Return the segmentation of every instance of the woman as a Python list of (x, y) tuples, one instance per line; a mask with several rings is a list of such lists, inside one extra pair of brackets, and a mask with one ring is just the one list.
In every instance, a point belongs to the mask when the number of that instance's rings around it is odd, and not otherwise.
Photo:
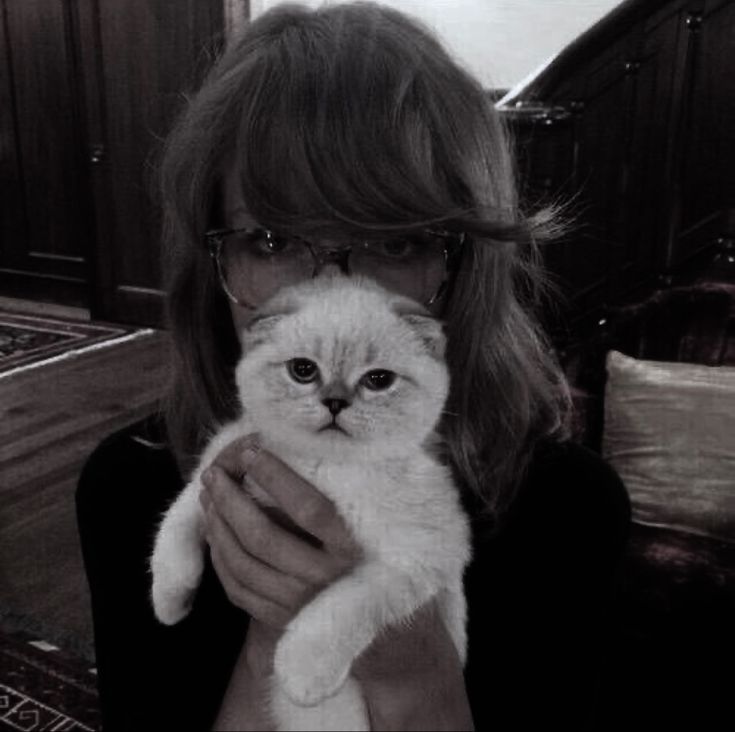
[[(510, 156), (500, 122), (479, 85), (453, 62), (429, 32), (396, 11), (360, 2), (312, 11), (293, 5), (274, 9), (253, 22), (219, 59), (168, 139), (162, 166), (170, 327), (175, 347), (172, 383), (162, 420), (155, 417), (105, 439), (85, 465), (77, 495), (79, 524), (92, 601), (101, 702), (106, 728), (171, 727), (266, 729), (260, 696), (272, 663), (273, 646), (284, 626), (315, 593), (351, 567), (357, 550), (331, 503), (270, 453), (246, 451), (247, 443), (228, 446), (209, 471), (203, 496), (211, 561), (189, 617), (173, 628), (156, 624), (149, 604), (147, 562), (159, 516), (181, 488), (211, 428), (236, 414), (232, 370), (239, 353), (238, 332), (278, 288), (334, 268), (370, 274), (387, 286), (420, 300), (446, 324), (452, 391), (441, 429), (474, 531), (474, 559), (466, 575), (469, 653), (463, 670), (431, 605), (425, 607), (411, 628), (395, 629), (372, 645), (356, 664), (374, 729), (522, 728), (559, 723), (569, 730), (592, 725), (597, 675), (603, 656), (608, 608), (629, 519), (626, 492), (613, 470), (592, 453), (568, 441), (569, 397), (564, 378), (533, 316), (545, 286), (536, 241), (551, 229), (550, 219), (529, 219), (519, 210)], [(408, 274), (394, 278), (364, 252), (419, 243), (425, 255)], [(285, 515), (266, 514), (243, 498), (237, 483), (246, 470), (286, 508)], [(242, 252), (255, 241), (272, 255), (266, 269), (249, 266)], [(297, 267), (284, 266), (283, 251), (296, 252)]]

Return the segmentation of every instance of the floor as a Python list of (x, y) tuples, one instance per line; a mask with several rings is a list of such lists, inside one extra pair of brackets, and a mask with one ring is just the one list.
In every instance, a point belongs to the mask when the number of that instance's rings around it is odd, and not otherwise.
[(42, 634), (48, 640), (91, 659), (92, 647), (88, 597), (78, 542), (74, 506), (74, 494), (78, 474), (85, 459), (103, 436), (152, 412), (166, 382), (167, 334), (157, 331), (131, 341), (86, 353), (76, 358), (22, 372), (0, 380), (0, 621), (11, 631), (14, 627)]

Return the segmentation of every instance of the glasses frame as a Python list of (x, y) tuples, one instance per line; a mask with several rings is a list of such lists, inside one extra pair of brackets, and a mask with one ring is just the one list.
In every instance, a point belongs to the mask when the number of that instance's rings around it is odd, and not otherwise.
[[(206, 249), (213, 259), (219, 283), (227, 298), (235, 304), (251, 310), (258, 310), (257, 306), (237, 297), (229, 290), (221, 262), (221, 253), (227, 236), (240, 233), (254, 234), (259, 232), (265, 235), (266, 240), (271, 240), (276, 235), (273, 231), (260, 227), (247, 227), (232, 229), (222, 228), (207, 231), (204, 235)], [(442, 229), (430, 229), (422, 229), (420, 232), (441, 238), (444, 243), (443, 249), (445, 269), (445, 276), (434, 295), (427, 301), (422, 304), (427, 307), (433, 304), (446, 290), (449, 279), (448, 275), (456, 265), (467, 235), (463, 232), (454, 232)], [(366, 245), (366, 241), (359, 243), (336, 248), (315, 247), (309, 240), (292, 234), (290, 238), (297, 240), (305, 246), (311, 254), (313, 262), (312, 279), (316, 277), (322, 268), (329, 263), (337, 263), (344, 274), (350, 275), (349, 264), (349, 256), (354, 248)]]

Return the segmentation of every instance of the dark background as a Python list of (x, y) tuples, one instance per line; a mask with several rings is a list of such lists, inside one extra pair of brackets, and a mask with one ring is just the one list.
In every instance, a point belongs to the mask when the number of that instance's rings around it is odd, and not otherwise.
[[(0, 294), (88, 309), (95, 319), (151, 325), (162, 324), (161, 276), (158, 258), (160, 223), (151, 181), (160, 144), (189, 91), (193, 90), (225, 37), (222, 0), (125, 0), (0, 0)], [(573, 202), (574, 227), (564, 239), (544, 248), (545, 260), (570, 301), (562, 322), (579, 332), (599, 320), (610, 307), (641, 296), (655, 287), (676, 283), (707, 266), (732, 237), (735, 223), (735, 4), (729, 0), (627, 0), (570, 45), (541, 76), (502, 108), (514, 137), (526, 200), (539, 205), (559, 197)]]

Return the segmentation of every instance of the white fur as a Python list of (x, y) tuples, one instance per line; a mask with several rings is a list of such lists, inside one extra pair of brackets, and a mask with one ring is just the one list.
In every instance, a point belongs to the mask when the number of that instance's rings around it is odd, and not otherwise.
[[(261, 322), (253, 324), (243, 338), (243, 355), (236, 374), (244, 414), (220, 430), (207, 447), (190, 481), (164, 517), (151, 561), (153, 607), (161, 623), (174, 624), (187, 614), (201, 575), (203, 563), (202, 515), (198, 500), (201, 471), (234, 439), (258, 430), (263, 447), (275, 454), (332, 500), (363, 550), (363, 558), (355, 569), (323, 590), (290, 622), (276, 648), (270, 708), (280, 730), (368, 730), (369, 722), (359, 685), (349, 674), (351, 665), (382, 629), (410, 617), (421, 605), (434, 598), (463, 663), (466, 656), (466, 609), (461, 578), (470, 556), (470, 531), (448, 468), (434, 455), (437, 437), (434, 431), (448, 394), (449, 380), (443, 357), (444, 340), (440, 325), (409, 300), (387, 293), (371, 281), (341, 278), (314, 281), (282, 293), (263, 309)], [(335, 382), (347, 388), (351, 404), (337, 418), (348, 434), (316, 431), (332, 419), (321, 400)], [(294, 357), (318, 361), (322, 383), (296, 384), (281, 364)], [(388, 369), (399, 375), (394, 384), (382, 393), (357, 387), (360, 377), (372, 369)], [(264, 499), (267, 493), (248, 479), (250, 489)]]

